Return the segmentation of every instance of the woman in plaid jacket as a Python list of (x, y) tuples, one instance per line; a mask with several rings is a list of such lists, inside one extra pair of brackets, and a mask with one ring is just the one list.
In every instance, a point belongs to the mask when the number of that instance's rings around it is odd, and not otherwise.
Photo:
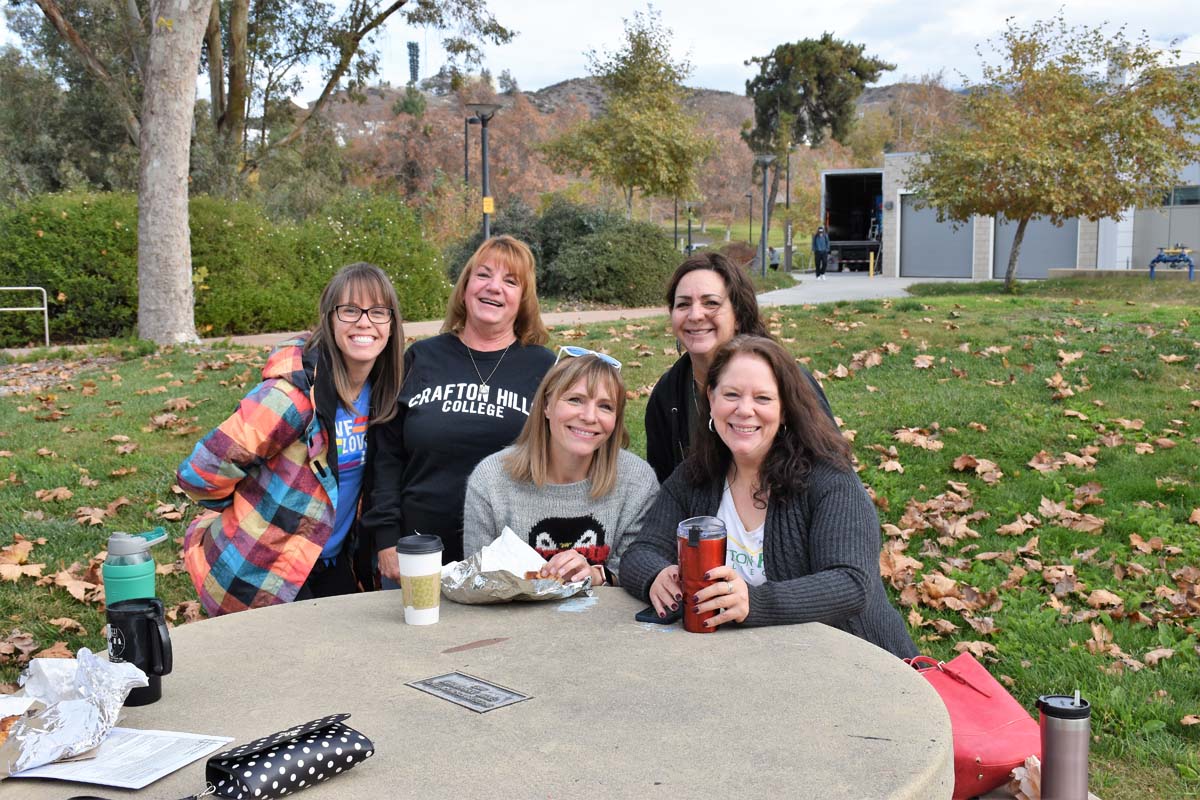
[(343, 268), (324, 289), (319, 302), (320, 320), (315, 331), (280, 345), (268, 358), (261, 383), (248, 393), (230, 417), (202, 439), (180, 466), (176, 478), (186, 494), (207, 509), (188, 528), (184, 542), (184, 561), (204, 607), (211, 616), (300, 599), (343, 594), (374, 587), (371, 543), (357, 540), (359, 498), (370, 496), (372, 443), (376, 426), (394, 417), (402, 372), (404, 338), (396, 293), (384, 271), (360, 262)]

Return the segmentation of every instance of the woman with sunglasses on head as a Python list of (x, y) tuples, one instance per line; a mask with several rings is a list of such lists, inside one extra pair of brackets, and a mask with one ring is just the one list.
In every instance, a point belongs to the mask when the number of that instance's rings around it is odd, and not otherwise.
[(178, 468), (177, 483), (196, 502), (208, 509), (189, 525), (184, 540), (184, 561), (206, 612), (215, 615), (295, 600), (344, 594), (373, 588), (373, 545), (358, 526), (359, 499), (370, 494), (377, 427), (396, 416), (405, 342), (396, 292), (386, 274), (373, 264), (357, 263), (343, 268), (326, 286), (319, 300), (320, 321), (314, 331), (280, 345), (268, 358), (261, 383), (250, 391), (227, 420), (203, 438)]
[[(683, 354), (654, 387), (645, 412), (647, 458), (660, 482), (664, 482), (687, 455), (705, 389), (705, 377), (716, 351), (737, 334), (771, 337), (761, 319), (753, 285), (745, 272), (719, 253), (703, 253), (690, 256), (675, 271), (668, 285), (666, 296), (673, 331)], [(833, 417), (821, 388), (807, 371), (803, 372), (820, 397), (823, 410)]]
[[(816, 393), (788, 351), (771, 339), (739, 335), (714, 353), (701, 412), (706, 421), (685, 464), (664, 483), (643, 528), (623, 559), (622, 586), (664, 616), (688, 602), (700, 613), (716, 613), (704, 623), (711, 628), (727, 624), (764, 625), (821, 622), (860, 637), (902, 658), (918, 654), (900, 615), (889, 602), (879, 573), (880, 525), (873, 505), (852, 466), (850, 446), (821, 407)], [(716, 516), (726, 525), (727, 565), (711, 569), (704, 578), (713, 582), (686, 598), (679, 575), (675, 532), (678, 521), (697, 516)]]
[(543, 346), (549, 337), (538, 309), (534, 258), (528, 246), (508, 235), (486, 239), (467, 262), (453, 289), (440, 335), (414, 343), (408, 350), (397, 416), (381, 430), (372, 506), (364, 516), (365, 527), (375, 536), (379, 567), (386, 588), (398, 588), (399, 570), (395, 545), (400, 537), (415, 533), (439, 535), (443, 543), (443, 559), (446, 563), (462, 559), (463, 507), (467, 478), (479, 462), (512, 442), (525, 424), (536, 388), (554, 361), (554, 354)]
[(621, 558), (656, 495), (658, 484), (648, 464), (624, 449), (629, 439), (624, 423), (625, 389), (620, 373), (620, 362), (610, 356), (578, 347), (561, 347), (558, 361), (536, 390), (529, 417), (514, 445), (481, 461), (468, 480), (464, 516), (464, 554), (469, 557), (497, 538), (507, 526), (548, 560), (541, 575), (571, 581), (591, 577), (592, 585), (617, 584)]

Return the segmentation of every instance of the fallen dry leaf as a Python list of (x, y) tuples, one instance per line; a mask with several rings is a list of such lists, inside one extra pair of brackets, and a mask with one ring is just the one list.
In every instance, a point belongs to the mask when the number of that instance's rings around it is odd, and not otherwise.
[(1149, 666), (1156, 666), (1160, 661), (1171, 658), (1175, 655), (1175, 650), (1171, 648), (1158, 648), (1147, 653), (1143, 657), (1143, 661)]
[(75, 632), (82, 636), (86, 636), (87, 632), (81, 623), (73, 619), (64, 617), (49, 619), (49, 624), (57, 626), (61, 632)]
[(34, 654), (34, 658), (73, 659), (75, 656), (74, 652), (67, 646), (65, 642), (59, 641), (53, 645)]
[(1087, 600), (1088, 605), (1093, 608), (1118, 608), (1123, 606), (1124, 601), (1117, 595), (1109, 591), (1101, 589), (1092, 591)]
[(981, 641), (963, 641), (955, 644), (954, 649), (957, 653), (969, 652), (977, 659), (981, 659), (988, 654), (997, 652), (997, 648), (993, 645), (987, 642)]

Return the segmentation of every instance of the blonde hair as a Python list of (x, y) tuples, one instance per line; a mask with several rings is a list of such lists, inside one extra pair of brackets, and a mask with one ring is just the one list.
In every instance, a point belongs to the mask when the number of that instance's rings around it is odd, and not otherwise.
[(476, 267), (485, 262), (492, 262), (504, 266), (517, 280), (522, 292), (517, 314), (513, 324), (513, 332), (521, 345), (543, 345), (549, 340), (549, 334), (541, 319), (536, 286), (536, 266), (534, 256), (527, 245), (508, 234), (486, 239), (468, 260), (457, 280), (448, 303), (447, 312), (440, 332), (461, 333), (467, 321), (465, 297), (467, 285), (474, 274)]
[(626, 399), (624, 384), (619, 372), (595, 355), (561, 359), (545, 376), (534, 396), (529, 416), (511, 451), (503, 459), (504, 468), (514, 480), (533, 483), (540, 487), (546, 484), (551, 458), (551, 436), (546, 411), (565, 392), (582, 379), (590, 396), (594, 396), (603, 384), (610, 390), (615, 407), (615, 424), (612, 433), (594, 454), (587, 474), (591, 484), (591, 498), (597, 499), (610, 493), (616, 484), (619, 453), (629, 442), (629, 435), (624, 422)]
[(352, 412), (356, 397), (351, 385), (343, 354), (336, 344), (333, 323), (336, 306), (352, 296), (359, 291), (373, 302), (391, 309), (390, 336), (384, 349), (376, 359), (369, 376), (372, 387), (369, 420), (370, 426), (386, 422), (395, 417), (398, 409), (397, 399), (403, 375), (404, 336), (397, 294), (389, 278), (378, 266), (365, 262), (357, 262), (344, 267), (330, 280), (320, 296), (318, 325), (306, 344), (306, 350), (321, 347), (329, 354), (334, 386), (343, 407)]

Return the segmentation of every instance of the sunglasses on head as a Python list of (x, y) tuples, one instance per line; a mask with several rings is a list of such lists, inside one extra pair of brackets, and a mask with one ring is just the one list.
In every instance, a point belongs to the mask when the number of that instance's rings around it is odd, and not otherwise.
[(555, 364), (565, 356), (570, 358), (590, 356), (594, 356), (606, 364), (612, 367), (619, 372), (622, 367), (622, 363), (618, 360), (610, 355), (579, 346), (567, 345), (563, 345), (558, 348), (558, 355)]

